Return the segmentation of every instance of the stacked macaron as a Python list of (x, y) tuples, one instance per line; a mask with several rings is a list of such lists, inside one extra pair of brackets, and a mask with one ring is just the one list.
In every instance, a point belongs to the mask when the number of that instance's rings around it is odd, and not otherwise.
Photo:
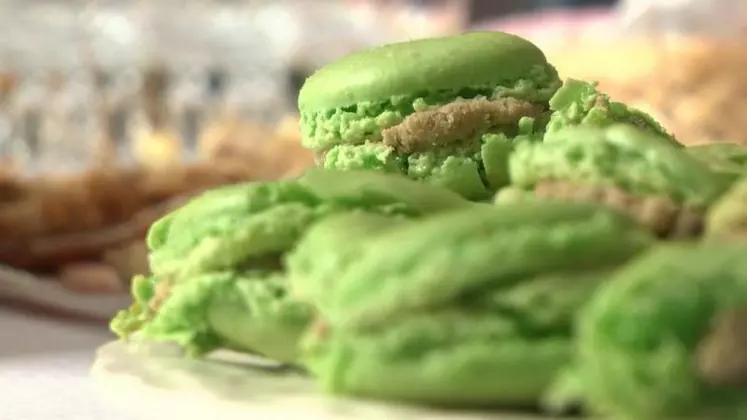
[[(325, 390), (341, 394), (414, 403), (457, 406), (530, 406), (536, 403), (558, 374), (572, 359), (572, 326), (575, 312), (615, 268), (655, 242), (651, 236), (625, 215), (593, 205), (558, 203), (550, 206), (527, 203), (499, 208), (474, 208), (451, 212), (417, 221), (404, 221), (391, 227), (379, 216), (361, 215), (330, 218), (312, 227), (288, 258), (290, 287), (314, 306), (318, 317), (305, 342), (303, 360)], [(339, 253), (362, 230), (375, 232), (353, 248)]]
[(300, 90), (299, 101), (303, 144), (318, 153), (320, 163), (330, 169), (373, 169), (402, 174), (408, 177), (451, 189), (470, 199), (485, 199), (506, 183), (505, 159), (514, 139), (540, 135), (549, 113), (549, 100), (561, 84), (554, 67), (548, 64), (542, 51), (530, 42), (516, 36), (497, 32), (476, 32), (458, 36), (404, 42), (357, 52), (324, 67), (309, 78)]
[(747, 148), (725, 144), (683, 148), (652, 118), (599, 92), (593, 83), (560, 79), (541, 51), (526, 40), (504, 33), (476, 32), (457, 36), (405, 42), (356, 52), (319, 70), (306, 81), (299, 98), (304, 145), (318, 153), (320, 166), (297, 179), (237, 185), (208, 192), (153, 225), (148, 236), (152, 276), (133, 281), (134, 305), (113, 319), (112, 328), (124, 337), (134, 332), (148, 339), (174, 341), (196, 356), (223, 347), (304, 366), (326, 391), (334, 394), (408, 403), (472, 408), (546, 405), (553, 410), (580, 403), (588, 412), (624, 419), (714, 418), (727, 420), (747, 418), (747, 406), (739, 398), (747, 392), (747, 364), (737, 349), (744, 348), (747, 300), (746, 227), (747, 215)]
[(502, 203), (530, 198), (601, 203), (629, 213), (661, 237), (686, 237), (699, 236), (702, 232), (706, 212), (734, 181), (734, 176), (713, 169), (709, 164), (696, 158), (684, 148), (672, 144), (669, 138), (642, 130), (632, 125), (614, 124), (606, 127), (574, 126), (545, 134), (543, 142), (518, 144), (508, 161), (512, 186), (499, 192), (495, 201)]
[(311, 309), (288, 293), (283, 258), (309, 227), (319, 220), (337, 213), (361, 212), (381, 214), (396, 220), (421, 217), (428, 213), (474, 206), (454, 193), (403, 178), (372, 172), (365, 173), (313, 170), (296, 180), (244, 184), (220, 188), (206, 193), (151, 226), (147, 239), (152, 276), (134, 278), (132, 293), (135, 301), (131, 308), (118, 314), (112, 322), (113, 331), (123, 337), (136, 332), (147, 338), (177, 342), (192, 355), (201, 355), (217, 348), (228, 348), (260, 354), (281, 361), (294, 361), (296, 356), (296, 340), (310, 320)]

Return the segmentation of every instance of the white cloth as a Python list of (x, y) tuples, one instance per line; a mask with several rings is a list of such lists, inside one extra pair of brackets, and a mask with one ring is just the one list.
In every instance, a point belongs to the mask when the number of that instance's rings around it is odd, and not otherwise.
[(95, 349), (113, 338), (103, 325), (82, 325), (19, 313), (0, 308), (0, 420), (133, 420), (99, 399), (88, 376)]

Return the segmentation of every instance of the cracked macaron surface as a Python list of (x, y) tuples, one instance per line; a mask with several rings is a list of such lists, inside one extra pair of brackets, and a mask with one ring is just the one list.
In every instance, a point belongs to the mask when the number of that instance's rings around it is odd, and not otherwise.
[(445, 211), (474, 205), (451, 191), (436, 188), (401, 177), (373, 172), (346, 172), (315, 169), (294, 180), (253, 183), (224, 187), (204, 194), (154, 224), (148, 234), (152, 276), (134, 278), (132, 285), (133, 305), (112, 320), (112, 329), (121, 336), (138, 333), (147, 338), (176, 342), (193, 355), (201, 355), (221, 347), (253, 352), (283, 361), (291, 361), (295, 358), (297, 338), (309, 322), (312, 311), (289, 293), (283, 258), (307, 229), (319, 220), (334, 214), (350, 212), (376, 213), (393, 219), (420, 217), (431, 212)]
[[(560, 85), (556, 70), (547, 62), (542, 51), (529, 42), (516, 36), (498, 32), (475, 32), (462, 35), (392, 44), (354, 53), (322, 68), (307, 80), (299, 96), (303, 145), (321, 154), (324, 167), (339, 169), (365, 169), (398, 172), (412, 178), (451, 189), (470, 199), (483, 199), (499, 188), (506, 177), (490, 173), (495, 170), (504, 171), (506, 155), (495, 151), (505, 149), (517, 137), (537, 138), (547, 116), (548, 100)], [(500, 147), (486, 145), (499, 141), (506, 143)], [(505, 139), (488, 136), (492, 134), (504, 135)]]
[(502, 208), (479, 207), (455, 211), (418, 221), (403, 221), (394, 228), (378, 232), (343, 255), (318, 253), (315, 261), (305, 257), (324, 235), (325, 224), (357, 223), (351, 215), (346, 222), (331, 218), (314, 226), (287, 259), (293, 291), (323, 284), (324, 292), (306, 294), (317, 315), (316, 325), (308, 332), (302, 348), (302, 361), (328, 392), (373, 398), (431, 404), (469, 406), (534, 404), (571, 357), (570, 332), (573, 314), (610, 270), (648, 247), (654, 239), (626, 216), (599, 206), (555, 203), (549, 206), (526, 203)]

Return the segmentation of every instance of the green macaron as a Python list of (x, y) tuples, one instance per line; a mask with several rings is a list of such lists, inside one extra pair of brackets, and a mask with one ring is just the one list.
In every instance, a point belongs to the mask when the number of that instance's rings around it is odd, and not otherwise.
[[(571, 328), (573, 313), (608, 275), (608, 271), (648, 247), (654, 239), (624, 215), (600, 206), (558, 203), (544, 204), (523, 203), (499, 208), (477, 207), (436, 215), (420, 220), (403, 220), (392, 229), (373, 229), (382, 222), (368, 216), (358, 218), (351, 216), (329, 218), (312, 227), (287, 259), (292, 290), (324, 290), (303, 295), (314, 309), (319, 319), (304, 341), (301, 359), (327, 392), (412, 403), (466, 406), (534, 404), (571, 357)], [(349, 242), (339, 230), (354, 230), (361, 225), (376, 232), (342, 253), (317, 251), (313, 260), (309, 256), (322, 240), (340, 242), (336, 249)]]
[(612, 101), (609, 96), (599, 91), (596, 84), (573, 79), (568, 79), (549, 101), (552, 112), (547, 128), (547, 132), (554, 132), (567, 127), (581, 125), (601, 128), (616, 124), (630, 124), (650, 133), (664, 137), (672, 144), (681, 147), (679, 143), (651, 116), (639, 110), (619, 102)]
[(541, 50), (525, 39), (501, 32), (473, 32), (455, 36), (418, 40), (382, 46), (356, 52), (322, 68), (307, 79), (299, 94), (299, 105), (303, 144), (321, 154), (326, 168), (381, 170), (395, 172), (451, 189), (470, 199), (484, 199), (506, 179), (490, 174), (505, 167), (505, 155), (484, 149), (485, 144), (497, 139), (484, 137), (490, 134), (504, 134), (510, 139), (520, 136), (532, 136), (546, 116), (548, 101), (560, 84), (556, 71), (547, 61)]
[(472, 205), (448, 190), (423, 185), (400, 176), (364, 171), (343, 171), (312, 169), (298, 179), (253, 183), (224, 187), (208, 192), (158, 221), (150, 228), (147, 237), (150, 254), (151, 271), (157, 276), (184, 277), (197, 273), (234, 268), (238, 265), (247, 265), (252, 258), (266, 260), (268, 256), (277, 256), (290, 248), (308, 226), (324, 215), (355, 209), (364, 209), (386, 213), (424, 214), (433, 210), (443, 210)]
[(747, 414), (747, 359), (744, 352), (747, 339), (747, 249), (744, 245), (695, 244), (659, 247), (622, 269), (608, 282), (604, 284), (579, 315), (577, 329), (578, 371), (576, 375), (589, 407), (596, 413), (618, 419), (654, 420), (667, 419), (744, 419)]
[(176, 342), (192, 355), (200, 355), (221, 347), (256, 353), (281, 361), (292, 361), (296, 353), (296, 340), (313, 315), (308, 306), (290, 295), (285, 270), (284, 257), (309, 227), (328, 216), (343, 213), (372, 213), (393, 221), (479, 205), (465, 200), (455, 193), (397, 176), (374, 172), (348, 172), (313, 169), (299, 179), (252, 183), (223, 187), (207, 192), (154, 224), (147, 235), (152, 276), (135, 278), (132, 286), (133, 306), (112, 319), (111, 328), (122, 337), (136, 332), (146, 338)]
[(639, 195), (660, 195), (688, 205), (706, 207), (719, 197), (728, 186), (730, 181), (664, 137), (642, 130), (631, 125), (617, 124), (602, 128), (583, 126), (575, 126), (547, 133), (543, 143), (524, 142), (518, 145), (509, 158), (509, 170), (512, 183), (515, 187), (530, 189), (542, 181), (567, 181), (618, 187), (623, 190)]

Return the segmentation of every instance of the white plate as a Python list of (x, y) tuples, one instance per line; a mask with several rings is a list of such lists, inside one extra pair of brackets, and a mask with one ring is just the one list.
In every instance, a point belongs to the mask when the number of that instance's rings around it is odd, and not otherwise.
[(361, 420), (530, 420), (539, 418), (519, 414), (487, 412), (470, 412), (434, 410), (326, 397), (315, 390), (313, 381), (301, 374), (257, 359), (250, 360), (228, 353), (221, 354), (213, 360), (200, 361), (181, 358), (177, 349), (161, 344), (112, 342), (99, 349), (92, 371), (97, 387), (105, 398), (143, 420), (163, 420), (164, 415), (182, 420), (245, 420), (250, 419)]

